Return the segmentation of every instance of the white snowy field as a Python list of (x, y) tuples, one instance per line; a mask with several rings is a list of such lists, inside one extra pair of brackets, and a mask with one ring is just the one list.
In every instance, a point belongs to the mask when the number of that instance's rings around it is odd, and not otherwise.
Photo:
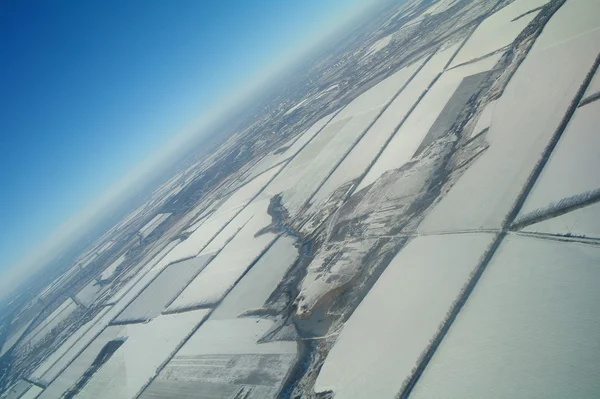
[(126, 337), (126, 326), (114, 326), (106, 327), (106, 325), (101, 325), (102, 329), (96, 332), (94, 339), (85, 343), (86, 344), (79, 348), (75, 356), (68, 361), (58, 376), (52, 380), (39, 397), (41, 399), (53, 399), (60, 398), (79, 380), (92, 364), (104, 346), (110, 341), (120, 338)]
[(600, 392), (600, 309), (600, 292), (597, 288), (597, 282), (600, 277), (600, 248), (582, 244), (509, 236), (500, 246), (475, 289), (432, 358), (411, 395), (415, 399), (525, 398), (596, 398)]
[(34, 399), (38, 397), (43, 390), (43, 389), (35, 385), (32, 385), (23, 395), (18, 398), (21, 399)]
[(122, 299), (142, 278), (160, 262), (161, 262), (168, 253), (179, 244), (180, 240), (175, 240), (170, 242), (150, 260), (147, 264), (143, 265), (131, 279), (124, 285), (113, 295), (108, 299), (107, 303), (116, 303)]
[(600, 189), (600, 136), (597, 129), (600, 124), (600, 101), (596, 101), (585, 106), (578, 108), (558, 143), (524, 204), (520, 214), (525, 215), (531, 212), (548, 207), (566, 198), (576, 196), (591, 191)]
[(4, 343), (0, 352), (0, 356), (2, 356), (15, 345), (29, 326), (33, 321), (33, 319), (26, 323), (17, 330), (11, 333), (8, 337)]
[(79, 398), (102, 399), (133, 399), (156, 374), (159, 368), (207, 316), (210, 310), (199, 310), (175, 315), (163, 315), (146, 324), (138, 324), (126, 326), (123, 332), (127, 337), (125, 342), (95, 374), (75, 397)]
[[(328, 199), (335, 190), (344, 184), (362, 175), (385, 145), (420, 94), (426, 89), (430, 82), (441, 70), (446, 61), (440, 66), (433, 58), (425, 67), (399, 94), (368, 131), (326, 181), (312, 199), (313, 206), (317, 207)], [(422, 59), (400, 70), (397, 74), (403, 73), (406, 83), (423, 64), (426, 60)]]
[(84, 335), (106, 315), (106, 314), (111, 308), (107, 307), (103, 309), (92, 319), (79, 328), (57, 349), (49, 356), (44, 361), (29, 377), (30, 380), (44, 384), (48, 384), (49, 382), (44, 376), (59, 360), (65, 356), (70, 349), (75, 346)]
[(237, 396), (268, 399), (276, 397), (297, 358), (297, 343), (291, 342), (256, 343), (274, 324), (270, 320), (255, 318), (240, 318), (240, 319), (208, 321), (203, 324), (182, 347), (140, 397), (145, 399), (189, 398), (231, 398)]
[(214, 304), (221, 300), (251, 265), (273, 241), (277, 235), (270, 232), (259, 233), (263, 229), (271, 224), (271, 218), (267, 212), (269, 200), (262, 200), (257, 205), (261, 208), (235, 236), (201, 273), (195, 278), (167, 309), (167, 312), (175, 312)]
[(298, 251), (294, 245), (294, 240), (285, 236), (281, 236), (258, 261), (243, 278), (227, 295), (214, 311), (211, 315), (210, 320), (228, 319), (235, 318), (245, 312), (252, 310), (260, 309), (266, 301), (298, 257)]
[(535, 18), (538, 12), (532, 12), (513, 21), (516, 18), (530, 11), (547, 4), (550, 0), (517, 0), (502, 8), (483, 21), (476, 29), (452, 62), (451, 68), (469, 61), (479, 58), (510, 45), (530, 22)]
[(283, 192), (282, 201), (291, 216), (296, 216), (310, 196), (314, 193), (367, 129), (404, 85), (411, 75), (401, 70), (363, 93), (341, 110), (329, 123), (285, 168), (279, 176), (268, 186), (266, 191), (272, 195)]
[(559, 216), (553, 217), (525, 227), (521, 230), (525, 232), (549, 234), (554, 235), (570, 235), (600, 239), (600, 203), (596, 203), (582, 208), (580, 208)]
[(151, 220), (141, 228), (139, 231), (143, 239), (147, 237), (167, 219), (171, 216), (171, 213), (159, 213)]
[(126, 257), (125, 254), (123, 254), (107, 267), (101, 274), (98, 279), (101, 280), (107, 280), (111, 278), (114, 274), (119, 266), (124, 262)]
[(177, 296), (198, 273), (200, 273), (209, 261), (213, 258), (214, 254), (207, 254), (173, 264), (164, 269), (156, 279), (147, 287), (140, 294), (114, 321), (120, 323), (147, 321), (160, 315), (169, 303), (177, 297)]
[[(399, 168), (411, 160), (419, 148), (440, 114), (459, 86), (464, 78), (483, 72), (491, 70), (496, 64), (500, 58), (500, 53), (474, 63), (450, 70), (445, 71), (422, 99), (401, 127), (358, 187), (358, 191), (371, 184), (386, 171)], [(445, 51), (451, 52), (452, 48)]]
[(67, 319), (78, 307), (76, 303), (71, 298), (67, 298), (64, 302), (49, 315), (37, 326), (31, 331), (27, 335), (23, 340), (20, 345), (23, 344), (34, 346), (41, 341), (56, 327), (63, 321)]
[(420, 357), (427, 347), (474, 270), (495, 236), (488, 234), (455, 234), (457, 235), (417, 237), (399, 252), (346, 323), (333, 348), (326, 359), (315, 385), (315, 392), (334, 391), (336, 399), (394, 398), (400, 389), (404, 379), (410, 376)]
[(489, 129), (491, 125), (496, 101), (492, 101), (486, 105), (484, 109), (479, 116), (476, 125), (471, 134), (471, 138), (476, 136), (481, 133), (486, 129)]
[(190, 236), (171, 251), (166, 257), (172, 263), (197, 256), (229, 223), (248, 204), (255, 198), (269, 181), (277, 174), (281, 167), (276, 167), (264, 173), (232, 193), (230, 197), (204, 222)]
[(334, 114), (332, 114), (325, 116), (304, 132), (295, 137), (288, 143), (276, 150), (268, 154), (258, 162), (242, 177), (242, 181), (246, 181), (255, 177), (273, 167), (287, 160), (296, 154), (330, 121)]
[(592, 80), (585, 94), (587, 96), (599, 93), (600, 91), (600, 71), (597, 71)]
[(495, 106), (491, 126), (485, 138), (491, 145), (460, 178), (420, 225), (419, 231), (429, 233), (462, 230), (493, 229), (501, 227), (547, 145), (564, 117), (567, 110), (593, 64), (600, 48), (600, 1), (588, 6), (579, 1), (569, 1), (562, 6), (550, 20), (525, 59), (517, 70)]

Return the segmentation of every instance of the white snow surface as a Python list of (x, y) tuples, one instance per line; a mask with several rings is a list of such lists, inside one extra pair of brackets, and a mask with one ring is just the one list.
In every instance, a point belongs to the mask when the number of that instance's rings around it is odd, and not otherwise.
[(276, 167), (266, 172), (235, 191), (215, 212), (215, 214), (210, 217), (193, 233), (189, 237), (170, 252), (166, 257), (170, 263), (172, 263), (197, 256), (221, 231), (240, 211), (244, 207), (250, 202), (277, 173), (281, 167)]
[(480, 115), (476, 125), (471, 134), (471, 138), (479, 134), (484, 130), (489, 128), (491, 126), (493, 115), (494, 110), (497, 100), (494, 100), (487, 104), (484, 109)]
[(37, 326), (30, 332), (27, 335), (22, 342), (28, 345), (34, 346), (41, 341), (56, 327), (63, 321), (67, 319), (79, 306), (70, 298), (68, 298)]
[(18, 399), (34, 399), (38, 397), (43, 390), (43, 389), (35, 385), (33, 385)]
[(211, 320), (234, 318), (247, 311), (259, 309), (261, 308), (284, 276), (287, 271), (293, 264), (298, 256), (298, 250), (294, 247), (294, 239), (281, 235), (273, 245), (258, 261), (235, 287), (227, 295), (211, 315)]
[(549, 159), (522, 208), (521, 214), (524, 215), (540, 208), (544, 208), (565, 198), (600, 189), (600, 134), (598, 134), (598, 126), (600, 126), (600, 101), (596, 101), (585, 106), (578, 108)]
[(568, 235), (581, 236), (593, 238), (600, 238), (600, 203), (596, 203), (591, 205), (571, 211), (565, 214), (548, 219), (528, 226), (522, 229), (525, 232), (540, 233), (556, 235)]
[[(492, 69), (500, 58), (500, 53), (477, 62), (444, 72), (423, 98), (404, 123), (361, 183), (358, 188), (358, 191), (372, 183), (386, 171), (399, 168), (410, 161), (442, 111), (464, 78), (479, 73)], [(443, 51), (449, 59), (456, 50), (456, 46)], [(438, 62), (442, 63), (444, 57), (440, 57)]]
[(76, 345), (83, 336), (106, 315), (110, 308), (106, 307), (99, 312), (95, 317), (82, 326), (75, 332), (57, 349), (49, 356), (44, 361), (29, 377), (32, 381), (44, 383), (48, 383), (50, 381), (44, 381), (43, 377), (71, 348)]
[(127, 255), (123, 254), (107, 267), (101, 274), (99, 278), (99, 280), (106, 280), (111, 278), (116, 271), (119, 266), (123, 263)]
[(456, 235), (417, 237), (398, 253), (346, 323), (337, 341), (326, 359), (315, 384), (315, 392), (334, 391), (336, 399), (394, 398), (400, 389), (403, 380), (408, 377), (423, 351), (427, 348), (449, 310), (494, 238), (488, 234), (458, 234)]
[(460, 230), (494, 229), (501, 226), (527, 180), (564, 116), (566, 111), (590, 69), (600, 49), (600, 2), (569, 1), (562, 6), (548, 23), (525, 59), (515, 73), (495, 107), (490, 129), (486, 136), (490, 146), (465, 172), (420, 225), (419, 230), (427, 233)]
[(273, 324), (271, 320), (252, 317), (222, 320), (209, 320), (200, 327), (177, 353), (175, 357), (182, 357), (217, 354), (249, 354), (296, 353), (297, 347), (296, 342), (284, 342), (256, 343), (260, 338), (269, 331)]
[(297, 215), (307, 200), (324, 181), (330, 173), (357, 141), (369, 126), (382, 112), (383, 107), (387, 105), (401, 88), (409, 77), (401, 70), (368, 90), (356, 98), (338, 113), (324, 129), (296, 156), (267, 188), (269, 194), (273, 195), (283, 192), (282, 201), (291, 217)]
[(535, 9), (548, 3), (550, 0), (516, 0), (484, 20), (473, 33), (452, 63), (451, 67), (462, 64), (469, 61), (493, 52), (511, 44), (529, 23), (534, 19), (538, 12), (533, 12), (512, 22), (512, 20), (529, 11)]
[(600, 278), (600, 248), (582, 244), (509, 236), (503, 242), (413, 390), (411, 399), (454, 399), (485, 398), (490, 399), (595, 398), (600, 390), (600, 307), (600, 292), (597, 288), (597, 282)]
[(140, 234), (141, 234), (144, 239), (148, 236), (167, 219), (171, 216), (171, 213), (159, 213), (151, 220), (140, 229)]
[[(425, 77), (418, 80), (415, 84), (409, 83), (388, 107), (327, 180), (312, 199), (313, 205), (318, 207), (320, 203), (325, 202), (336, 189), (346, 183), (361, 176), (382, 149), (386, 142), (394, 133), (397, 127), (419, 95), (427, 86), (433, 77), (429, 69), (424, 71)], [(424, 58), (396, 72), (403, 75), (406, 83), (423, 63)], [(440, 72), (436, 67), (435, 75)]]
[(134, 398), (156, 373), (158, 369), (177, 348), (205, 318), (210, 311), (204, 309), (175, 315), (163, 315), (146, 324), (130, 325), (126, 327), (127, 340), (96, 373), (75, 398), (106, 399), (129, 399)]
[(186, 288), (168, 308), (166, 312), (171, 312), (211, 305), (219, 301), (235, 284), (238, 280), (274, 239), (276, 234), (268, 232), (256, 236), (260, 231), (271, 224), (271, 218), (267, 212), (269, 200), (263, 200), (257, 204), (260, 208), (248, 222), (216, 257), (212, 261)]

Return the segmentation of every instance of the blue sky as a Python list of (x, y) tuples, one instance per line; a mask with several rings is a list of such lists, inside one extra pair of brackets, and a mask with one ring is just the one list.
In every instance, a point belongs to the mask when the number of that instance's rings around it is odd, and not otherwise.
[(41, 1), (11, 0), (0, 4), (0, 81), (0, 114), (1, 132), (0, 183), (2, 187), (0, 198), (0, 272), (30, 251), (62, 223), (96, 198), (120, 177), (147, 157), (181, 129), (216, 103), (230, 95), (274, 62), (317, 37), (364, 1), (358, 0), (272, 0), (78, 1)]

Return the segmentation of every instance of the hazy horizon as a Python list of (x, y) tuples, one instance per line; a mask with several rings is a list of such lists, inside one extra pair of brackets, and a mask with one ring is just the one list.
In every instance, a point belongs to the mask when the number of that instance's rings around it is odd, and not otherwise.
[[(177, 7), (161, 4), (140, 8), (130, 4), (105, 3), (101, 5), (65, 3), (60, 6), (40, 5), (31, 9), (19, 4), (4, 5), (3, 13), (3, 53), (10, 57), (5, 77), (12, 72), (5, 100), (5, 128), (13, 133), (5, 145), (11, 148), (11, 155), (4, 159), (2, 182), (12, 190), (2, 200), (2, 216), (8, 227), (1, 236), (0, 289), (6, 299), (11, 290), (67, 248), (72, 240), (84, 231), (88, 231), (118, 205), (120, 198), (140, 186), (202, 131), (202, 126), (212, 123), (249, 95), (260, 89), (275, 73), (280, 72), (295, 59), (323, 41), (361, 10), (372, 5), (363, 0), (289, 3), (264, 0), (250, 4), (238, 1), (207, 5), (190, 2)], [(238, 7), (236, 12), (228, 12), (229, 7)], [(168, 50), (171, 60), (163, 55)]]

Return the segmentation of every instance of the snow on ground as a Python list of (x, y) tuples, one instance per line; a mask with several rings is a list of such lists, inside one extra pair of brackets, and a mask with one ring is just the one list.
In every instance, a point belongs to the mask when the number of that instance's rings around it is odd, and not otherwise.
[(334, 112), (321, 119), (308, 129), (297, 137), (293, 138), (290, 143), (283, 146), (267, 155), (256, 164), (252, 168), (241, 180), (248, 180), (256, 176), (274, 166), (288, 159), (297, 153), (329, 122), (334, 115)]
[(117, 269), (124, 261), (126, 256), (123, 254), (117, 259), (108, 267), (106, 268), (98, 278), (100, 280), (108, 280), (112, 278)]
[(538, 12), (533, 12), (514, 21), (514, 19), (529, 11), (547, 4), (550, 0), (517, 0), (501, 9), (486, 19), (480, 24), (453, 61), (451, 67), (453, 67), (489, 54), (511, 44), (529, 23), (534, 19)]
[(70, 298), (68, 298), (37, 326), (30, 332), (27, 335), (21, 343), (22, 344), (24, 343), (33, 347), (44, 339), (51, 331), (70, 316), (78, 307), (76, 303)]
[(258, 340), (272, 327), (273, 321), (255, 318), (243, 318), (239, 319), (207, 321), (192, 336), (139, 398), (145, 399), (172, 398), (190, 399), (200, 397), (229, 398), (240, 394), (243, 398), (254, 399), (275, 398), (296, 360), (297, 346), (296, 342), (278, 342), (257, 344)]
[(15, 384), (7, 391), (2, 395), (2, 399), (18, 399), (33, 385), (28, 382), (23, 380), (20, 380)]
[(33, 319), (27, 322), (16, 331), (12, 333), (11, 334), (5, 341), (0, 352), (0, 356), (2, 356), (16, 344), (19, 339), (31, 324), (33, 321)]
[(43, 389), (37, 386), (33, 385), (18, 399), (33, 399), (37, 398), (42, 391)]
[(448, 312), (493, 239), (491, 234), (463, 234), (440, 236), (417, 237), (398, 253), (346, 323), (333, 348), (326, 359), (315, 384), (315, 392), (334, 391), (336, 399), (394, 398), (400, 389), (404, 379), (410, 376), (421, 354), (428, 346)]
[(597, 71), (590, 84), (586, 92), (586, 96), (599, 93), (600, 91), (600, 71)]
[(214, 254), (207, 254), (173, 264), (164, 269), (161, 273), (114, 321), (120, 323), (147, 321), (159, 316), (169, 303), (171, 303), (193, 278), (200, 273), (209, 261), (213, 258)]
[(50, 381), (44, 381), (43, 377), (71, 348), (75, 346), (84, 335), (106, 315), (110, 308), (106, 307), (99, 312), (96, 316), (78, 329), (57, 349), (49, 356), (44, 361), (30, 376), (30, 380), (46, 384)]
[(371, 56), (384, 49), (390, 44), (393, 38), (393, 34), (384, 37), (375, 42), (367, 51), (364, 57), (368, 57)]
[(600, 248), (578, 244), (509, 236), (501, 245), (475, 289), (426, 368), (411, 395), (414, 399), (515, 398), (595, 398), (600, 391), (600, 308), (600, 292), (596, 286), (600, 276)]
[(95, 279), (91, 281), (75, 295), (75, 299), (82, 305), (86, 307), (89, 307), (101, 301), (105, 295), (107, 295), (110, 288), (110, 284), (100, 284)]
[(197, 256), (211, 241), (240, 211), (244, 207), (255, 198), (268, 182), (277, 174), (281, 167), (277, 167), (268, 171), (251, 181), (234, 192), (215, 212), (215, 214), (210, 217), (193, 233), (189, 237), (170, 252), (166, 257), (171, 263)]
[(447, 10), (451, 7), (456, 4), (458, 0), (439, 0), (438, 2), (433, 5), (422, 14), (425, 15), (429, 15), (433, 16), (443, 12)]
[(133, 399), (141, 390), (155, 375), (160, 367), (177, 348), (207, 316), (210, 310), (199, 310), (182, 314), (161, 316), (146, 324), (138, 324), (126, 326), (126, 332), (127, 340), (99, 370), (92, 377), (75, 398), (105, 399)]
[(271, 218), (267, 212), (269, 200), (263, 200), (259, 203), (262, 210), (257, 212), (213, 260), (187, 287), (168, 308), (166, 312), (173, 312), (215, 304), (225, 295), (251, 265), (274, 240), (275, 234), (267, 232), (257, 235), (263, 229), (271, 224)]
[[(447, 71), (441, 76), (423, 98), (398, 131), (369, 172), (362, 181), (358, 188), (360, 190), (372, 183), (386, 171), (399, 168), (411, 160), (436, 122), (450, 100), (465, 78), (487, 71), (493, 68), (499, 59), (501, 55), (494, 55), (478, 62)], [(453, 47), (447, 50), (451, 56), (457, 48)], [(440, 65), (443, 58), (440, 58)]]
[(570, 235), (583, 237), (600, 238), (600, 203), (597, 203), (578, 209), (572, 211), (565, 214), (548, 219), (528, 226), (522, 229), (525, 232), (542, 233), (556, 235)]
[[(84, 348), (98, 336), (112, 320), (124, 310), (170, 263), (164, 253), (171, 247), (167, 246), (143, 268), (119, 294), (118, 300), (102, 318), (87, 332), (82, 337), (74, 346), (70, 348), (67, 352), (42, 378), (42, 380), (49, 383), (55, 379)], [(54, 396), (48, 396), (50, 399)]]
[(437, 232), (461, 230), (499, 228), (510, 210), (539, 159), (562, 120), (566, 111), (589, 71), (600, 49), (600, 31), (594, 29), (600, 25), (600, 1), (588, 7), (588, 3), (570, 1), (561, 7), (548, 23), (528, 55), (515, 73), (495, 107), (490, 128), (485, 138), (491, 145), (469, 168), (435, 207), (419, 227), (420, 232)]
[(159, 213), (139, 230), (143, 240), (147, 237), (167, 219), (171, 216), (171, 213)]
[(522, 208), (521, 216), (558, 202), (565, 198), (579, 195), (594, 190), (600, 190), (600, 134), (598, 134), (598, 126), (600, 126), (600, 101), (596, 101), (585, 106), (578, 108), (562, 136)]
[[(421, 93), (426, 89), (430, 82), (442, 69), (434, 58), (412, 82), (408, 84), (373, 125), (367, 133), (321, 187), (312, 200), (313, 204), (318, 207), (321, 203), (325, 202), (336, 189), (344, 184), (361, 176), (384, 146), (387, 140), (391, 137), (402, 120)], [(396, 73), (404, 75), (406, 83), (422, 64), (424, 60), (420, 60)]]
[(175, 240), (170, 242), (150, 261), (145, 265), (122, 287), (106, 302), (111, 303), (116, 303), (120, 301), (142, 278), (160, 262), (161, 262), (168, 253), (179, 244), (180, 240)]
[(103, 324), (101, 333), (96, 332), (95, 338), (90, 344), (80, 348), (75, 357), (70, 361), (59, 375), (50, 383), (39, 397), (41, 399), (53, 399), (60, 398), (79, 380), (92, 364), (107, 343), (120, 337), (126, 337), (126, 326), (113, 326), (107, 327)]
[(486, 105), (484, 109), (480, 115), (476, 125), (471, 134), (471, 137), (474, 137), (481, 133), (490, 127), (492, 122), (493, 114), (496, 102), (497, 101), (492, 101)]
[(286, 167), (278, 177), (267, 187), (267, 191), (273, 195), (283, 192), (282, 201), (291, 217), (297, 215), (306, 201), (315, 191), (337, 164), (352, 147), (373, 121), (379, 116), (383, 109), (403, 86), (410, 76), (401, 70), (360, 95), (338, 113), (316, 138), (309, 143)]
[(295, 248), (293, 239), (285, 236), (280, 236), (277, 240), (224, 299), (211, 315), (211, 320), (226, 319), (235, 318), (245, 312), (262, 308), (264, 304), (284, 276), (287, 271), (294, 263), (298, 256), (298, 250)]

